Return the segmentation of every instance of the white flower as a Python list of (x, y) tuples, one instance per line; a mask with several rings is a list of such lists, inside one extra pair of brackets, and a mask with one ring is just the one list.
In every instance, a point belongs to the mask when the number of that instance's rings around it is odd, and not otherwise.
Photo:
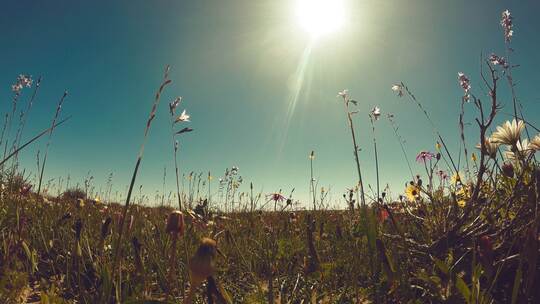
[(175, 123), (182, 122), (189, 122), (190, 114), (189, 116), (186, 112), (186, 110), (182, 110), (184, 111), (176, 118)]
[(492, 137), (492, 142), (502, 144), (508, 145), (512, 145), (516, 144), (519, 140), (521, 135), (521, 132), (524, 128), (524, 122), (520, 120), (516, 121), (515, 119), (511, 121), (513, 122), (507, 121), (501, 126), (497, 126), (497, 131), (493, 133)]
[(530, 154), (534, 152), (531, 148), (529, 143), (527, 139), (522, 140), (518, 141), (516, 143), (517, 152), (513, 147), (508, 147), (508, 151), (505, 151), (505, 155), (508, 160), (515, 160), (516, 158), (516, 153), (520, 159), (524, 159), (528, 157)]
[[(495, 159), (498, 148), (500, 144), (495, 142), (494, 142), (492, 138), (485, 138), (484, 144), (485, 146), (483, 151), (480, 151), (485, 155), (487, 155), (492, 158)], [(480, 149), (482, 148), (480, 143), (476, 145), (476, 148)]]
[(540, 151), (540, 133), (533, 138), (529, 144), (529, 148), (532, 150), (536, 151)]
[(372, 117), (376, 120), (378, 120), (381, 114), (381, 111), (379, 107), (375, 106), (371, 111), (371, 113)]
[(396, 93), (397, 93), (398, 96), (401, 97), (403, 96), (403, 86), (400, 84), (395, 84), (390, 88)]
[(349, 92), (348, 89), (343, 89), (345, 90), (339, 91), (337, 96), (340, 97), (347, 97), (349, 96)]

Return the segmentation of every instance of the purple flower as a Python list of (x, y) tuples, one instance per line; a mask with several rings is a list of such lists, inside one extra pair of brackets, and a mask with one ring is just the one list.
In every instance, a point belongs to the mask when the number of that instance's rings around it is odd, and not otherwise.
[(505, 40), (506, 42), (510, 42), (512, 37), (513, 37), (513, 24), (512, 20), (513, 18), (510, 13), (508, 9), (502, 12), (502, 14), (501, 21), (500, 21), (502, 28), (503, 26)]
[(419, 162), (424, 163), (429, 160), (430, 160), (436, 155), (428, 151), (421, 151), (416, 157), (416, 161)]
[(465, 95), (463, 96), (463, 100), (468, 102), (470, 99), (470, 91), (471, 89), (470, 80), (464, 73), (460, 72), (458, 74), (458, 78), (459, 84), (462, 88), (464, 91)]

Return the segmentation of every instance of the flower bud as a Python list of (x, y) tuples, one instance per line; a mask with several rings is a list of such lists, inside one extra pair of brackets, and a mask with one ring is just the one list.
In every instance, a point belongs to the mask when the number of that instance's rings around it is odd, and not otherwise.
[(166, 231), (167, 233), (183, 235), (184, 231), (184, 218), (182, 212), (176, 210), (172, 212), (171, 212), (168, 218), (167, 222)]
[(514, 175), (514, 168), (512, 164), (508, 162), (504, 162), (502, 166), (502, 171), (505, 176), (509, 177), (513, 177)]

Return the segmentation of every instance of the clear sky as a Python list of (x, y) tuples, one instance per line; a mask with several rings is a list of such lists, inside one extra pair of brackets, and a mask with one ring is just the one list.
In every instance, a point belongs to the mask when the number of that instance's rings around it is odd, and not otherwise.
[[(173, 84), (167, 88), (152, 129), (136, 185), (150, 194), (161, 188), (163, 168), (168, 167), (168, 189), (172, 191), (174, 183), (169, 119), (167, 103), (176, 96), (185, 97), (182, 105), (192, 117), (190, 125), (195, 131), (181, 138), (180, 162), (182, 172), (211, 170), (215, 182), (227, 167), (238, 166), (244, 179), (243, 190), (252, 180), (257, 190), (263, 188), (266, 193), (283, 189), (285, 193), (296, 187), (297, 198), (306, 199), (308, 195), (309, 171), (308, 153), (316, 150), (315, 174), (321, 185), (331, 186), (333, 198), (339, 199), (344, 189), (355, 183), (355, 170), (350, 137), (342, 104), (335, 94), (346, 87), (360, 104), (355, 119), (361, 152), (360, 156), (366, 182), (374, 185), (375, 176), (368, 111), (375, 105), (395, 116), (415, 171), (423, 173), (423, 167), (414, 163), (414, 157), (419, 150), (434, 150), (434, 137), (428, 123), (412, 103), (396, 97), (390, 88), (394, 82), (404, 81), (423, 103), (450, 146), (457, 150), (459, 144), (457, 122), (462, 91), (457, 82), (457, 73), (462, 71), (470, 76), (474, 94), (484, 96), (479, 75), (479, 54), (504, 53), (504, 40), (499, 22), (501, 12), (508, 8), (514, 17), (515, 30), (513, 62), (522, 65), (513, 72), (518, 82), (517, 93), (531, 122), (538, 124), (540, 95), (536, 87), (540, 81), (538, 52), (540, 45), (540, 1), (506, 1), (350, 0), (346, 2), (345, 23), (341, 29), (318, 39), (312, 48), (303, 70), (304, 79), (294, 111), (289, 112), (297, 81), (296, 76), (311, 38), (298, 24), (294, 0), (97, 1), (3, 1), (0, 5), (0, 95), (2, 112), (9, 111), (12, 94), (9, 88), (19, 73), (43, 77), (42, 87), (30, 116), (24, 139), (48, 126), (64, 89), (70, 91), (62, 115), (73, 115), (73, 119), (55, 132), (45, 175), (47, 179), (70, 174), (73, 180), (81, 182), (89, 170), (98, 185), (104, 185), (108, 174), (112, 172), (115, 187), (123, 191), (129, 182), (155, 91), (161, 80), (164, 66), (170, 63)], [(381, 184), (390, 183), (394, 189), (401, 190), (409, 177), (408, 170), (389, 122), (384, 118), (377, 122)], [(36, 151), (46, 146), (43, 139), (22, 154), (21, 163), (28, 170), (35, 172)], [(478, 136), (473, 124), (467, 127), (467, 137)], [(501, 104), (511, 105), (506, 93), (501, 95)], [(468, 122), (472, 122), (472, 105), (468, 105)], [(30, 93), (27, 89), (22, 99), (25, 103)], [(508, 117), (500, 116), (498, 122)]]

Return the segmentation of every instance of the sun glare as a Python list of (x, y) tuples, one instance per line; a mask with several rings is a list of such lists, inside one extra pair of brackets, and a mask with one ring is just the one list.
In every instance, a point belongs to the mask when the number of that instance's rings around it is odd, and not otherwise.
[(343, 24), (345, 12), (344, 4), (344, 0), (298, 0), (297, 5), (296, 12), (300, 25), (313, 37), (318, 37), (338, 30)]

